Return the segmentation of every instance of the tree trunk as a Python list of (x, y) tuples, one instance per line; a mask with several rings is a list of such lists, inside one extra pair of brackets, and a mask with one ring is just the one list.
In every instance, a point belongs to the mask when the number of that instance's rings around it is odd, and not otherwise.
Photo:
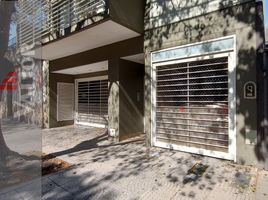
[[(5, 57), (5, 55), (8, 49), (9, 37), (10, 28), (11, 20), (12, 15), (15, 10), (15, 8), (14, 1), (1, 1), (0, 4), (0, 45), (1, 43), (0, 50), (0, 81), (1, 83), (9, 71), (13, 71), (14, 67), (14, 65), (8, 61)], [(0, 117), (0, 172), (1, 172), (5, 171), (6, 167), (6, 160), (9, 153), (11, 152), (8, 147), (5, 141), (2, 130), (2, 116), (1, 116)], [(2, 110), (2, 91), (0, 91), (0, 110), (1, 112)], [(2, 112), (0, 114), (0, 115), (2, 115)]]
[[(3, 176), (6, 174), (7, 168), (7, 156), (9, 155), (10, 151), (10, 150), (7, 145), (4, 138), (2, 128), (2, 116), (0, 116), (0, 175)], [(2, 91), (0, 91), (0, 115), (2, 112), (2, 105), (1, 101), (2, 97)]]
[(7, 145), (3, 136), (2, 127), (2, 120), (0, 120), (0, 164), (3, 164), (4, 163), (9, 152), (10, 151)]

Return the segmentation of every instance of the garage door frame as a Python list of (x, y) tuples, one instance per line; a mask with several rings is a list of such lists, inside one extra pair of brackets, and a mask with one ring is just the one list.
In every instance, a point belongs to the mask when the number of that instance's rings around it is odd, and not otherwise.
[(78, 121), (78, 83), (81, 82), (91, 81), (104, 80), (108, 80), (108, 75), (104, 75), (106, 76), (101, 76), (86, 78), (75, 79), (75, 117), (74, 124), (77, 125), (82, 125), (95, 127), (100, 128), (107, 128), (108, 126), (108, 124), (102, 124), (86, 122), (82, 122)]
[[(234, 39), (234, 44), (233, 49), (225, 51), (208, 53), (209, 54), (196, 55), (193, 57), (186, 57), (178, 59), (171, 60), (167, 60), (156, 62), (151, 64), (152, 68), (151, 69), (152, 76), (151, 95), (151, 100), (152, 104), (151, 115), (152, 122), (151, 127), (152, 127), (151, 132), (151, 145), (153, 146), (171, 149), (192, 153), (198, 154), (230, 160), (236, 161), (236, 100), (236, 65), (235, 36)], [(174, 144), (161, 142), (156, 140), (156, 67), (166, 65), (195, 61), (199, 59), (204, 59), (219, 58), (221, 57), (228, 57), (228, 100), (229, 114), (228, 119), (229, 125), (228, 132), (229, 138), (228, 153), (216, 151), (201, 149), (193, 147), (181, 146)], [(152, 59), (152, 53), (151, 56)]]

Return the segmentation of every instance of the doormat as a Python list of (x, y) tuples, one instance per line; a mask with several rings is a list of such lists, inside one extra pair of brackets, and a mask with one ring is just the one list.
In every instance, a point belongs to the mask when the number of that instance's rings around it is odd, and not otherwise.
[(42, 156), (42, 176), (54, 173), (67, 169), (71, 167), (71, 164), (63, 160), (58, 158), (55, 156), (51, 154), (47, 154), (43, 153)]
[(209, 166), (207, 165), (205, 165), (201, 163), (197, 163), (187, 171), (187, 175), (184, 177), (183, 182), (185, 184), (189, 182), (191, 182), (195, 181), (203, 175)]

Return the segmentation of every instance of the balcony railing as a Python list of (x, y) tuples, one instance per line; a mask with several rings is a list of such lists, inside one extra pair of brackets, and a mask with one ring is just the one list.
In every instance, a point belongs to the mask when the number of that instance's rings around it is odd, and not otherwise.
[[(19, 46), (32, 45), (37, 43), (50, 41), (66, 35), (70, 32), (78, 30), (89, 24), (104, 18), (108, 13), (108, 5), (107, 0), (44, 0), (40, 1), (24, 0), (20, 0), (18, 4), (18, 11)], [(85, 24), (82, 23), (89, 20), (90, 21)]]

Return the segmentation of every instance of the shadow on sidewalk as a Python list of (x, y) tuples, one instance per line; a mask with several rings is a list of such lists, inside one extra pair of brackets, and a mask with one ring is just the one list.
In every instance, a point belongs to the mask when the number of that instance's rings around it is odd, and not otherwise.
[[(120, 146), (136, 142), (143, 142), (143, 139), (141, 138), (127, 140), (123, 142), (114, 143), (109, 141), (108, 138), (108, 132), (106, 131), (105, 133), (95, 137), (89, 140), (86, 140), (80, 143), (69, 149), (52, 153), (49, 154), (56, 156), (60, 156), (75, 153), (79, 152), (93, 149), (98, 148), (103, 148), (115, 146)], [(107, 143), (105, 144), (100, 144), (102, 143)]]

